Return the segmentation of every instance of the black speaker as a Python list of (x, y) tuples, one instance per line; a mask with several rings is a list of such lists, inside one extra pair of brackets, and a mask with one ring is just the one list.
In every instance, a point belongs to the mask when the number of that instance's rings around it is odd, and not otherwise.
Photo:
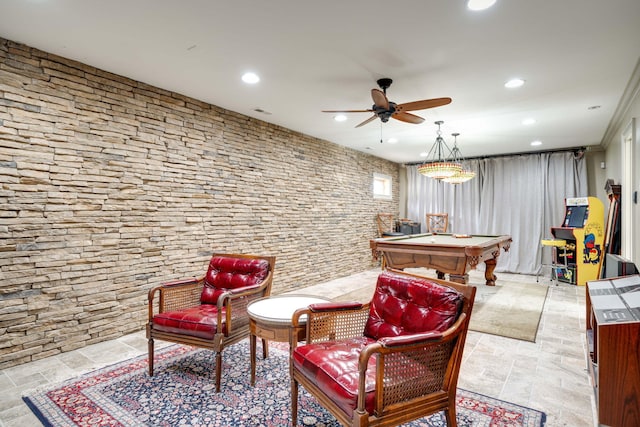
[(399, 223), (399, 231), (406, 235), (415, 234), (419, 234), (420, 232), (421, 227), (420, 223), (414, 222), (408, 222), (404, 221)]

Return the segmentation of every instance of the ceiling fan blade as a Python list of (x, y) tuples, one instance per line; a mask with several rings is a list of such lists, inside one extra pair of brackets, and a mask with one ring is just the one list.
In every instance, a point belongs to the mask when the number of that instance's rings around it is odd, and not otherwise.
[(377, 119), (378, 116), (374, 114), (374, 115), (369, 118), (366, 120), (362, 122), (356, 126), (355, 127), (357, 128), (367, 124), (368, 123), (376, 119)]
[(405, 122), (414, 124), (418, 124), (423, 123), (425, 119), (416, 115), (410, 113), (404, 112), (397, 112), (397, 111), (391, 115), (392, 118)]
[(399, 104), (396, 107), (396, 111), (410, 111), (426, 109), (442, 106), (451, 103), (451, 98), (446, 97), (444, 98), (438, 98), (430, 99)]
[(389, 108), (389, 102), (385, 94), (380, 90), (375, 88), (371, 90), (371, 95), (373, 100), (376, 107), (380, 107), (384, 109), (384, 110), (388, 110)]
[(352, 113), (369, 112), (373, 112), (373, 110), (371, 109), (364, 109), (362, 110), (323, 110), (320, 112), (333, 113)]

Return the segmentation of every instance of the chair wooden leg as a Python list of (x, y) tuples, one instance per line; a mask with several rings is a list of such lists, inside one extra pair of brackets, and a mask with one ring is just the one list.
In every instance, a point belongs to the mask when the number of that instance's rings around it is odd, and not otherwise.
[(297, 426), (297, 415), (298, 410), (297, 406), (298, 402), (298, 382), (291, 378), (291, 418), (293, 427)]
[(267, 359), (268, 355), (268, 342), (266, 339), (262, 339), (263, 357), (263, 359)]
[(367, 427), (369, 424), (369, 413), (355, 409), (353, 413), (352, 424), (353, 427)]
[(148, 364), (149, 376), (153, 376), (154, 366), (154, 341), (151, 337), (148, 340)]
[(249, 337), (250, 351), (250, 382), (251, 386), (255, 386), (256, 361), (256, 337), (252, 332)]
[(454, 397), (453, 401), (454, 402), (449, 404), (449, 408), (444, 410), (447, 426), (448, 427), (457, 427), (455, 397)]
[(215, 378), (216, 386), (216, 393), (220, 392), (221, 382), (222, 360), (222, 356), (221, 351), (217, 351), (215, 359), (216, 359), (216, 380)]

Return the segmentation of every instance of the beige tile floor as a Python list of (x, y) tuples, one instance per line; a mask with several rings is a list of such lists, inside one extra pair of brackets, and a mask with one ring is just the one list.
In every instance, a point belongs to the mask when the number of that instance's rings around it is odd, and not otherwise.
[[(470, 331), (468, 335), (458, 387), (547, 412), (547, 427), (566, 426), (575, 427), (594, 426), (594, 400), (587, 370), (584, 333), (585, 303), (585, 288), (562, 284), (550, 287), (535, 343), (522, 341)], [(147, 342), (142, 331), (113, 340), (0, 371), (0, 427), (25, 427), (41, 425), (20, 398), (24, 392), (40, 386), (58, 382), (147, 352)], [(297, 293), (323, 295), (332, 299), (359, 287), (367, 280), (374, 280), (380, 270), (371, 270), (366, 272), (307, 288)], [(536, 284), (536, 277), (503, 273), (497, 273), (499, 278)], [(541, 279), (537, 286), (547, 285), (550, 281)], [(472, 277), (481, 278), (481, 272), (472, 272)]]

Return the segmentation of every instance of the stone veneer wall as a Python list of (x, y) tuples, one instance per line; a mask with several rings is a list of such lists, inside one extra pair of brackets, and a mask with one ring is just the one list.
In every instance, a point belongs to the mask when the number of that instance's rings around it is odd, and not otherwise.
[[(375, 214), (382, 211), (398, 212), (398, 165), (384, 160), (282, 128), (193, 99), (0, 38), (0, 369), (120, 336), (145, 327), (147, 290), (163, 281), (203, 274), (212, 251), (277, 255), (273, 293), (279, 293), (358, 272), (373, 266), (368, 240), (376, 235)], [(393, 201), (372, 199), (373, 172), (388, 174), (394, 178)]]

